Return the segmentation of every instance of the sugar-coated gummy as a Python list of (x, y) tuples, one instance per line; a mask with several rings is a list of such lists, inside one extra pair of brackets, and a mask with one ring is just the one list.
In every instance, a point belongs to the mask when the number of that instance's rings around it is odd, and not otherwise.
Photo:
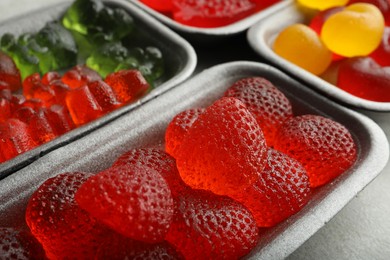
[(28, 203), (26, 211), (26, 222), (32, 233), (42, 245), (49, 259), (93, 259), (96, 251), (101, 242), (106, 238), (107, 229), (76, 204), (74, 197), (76, 192), (79, 188), (93, 174), (77, 172), (72, 173), (64, 173), (51, 178), (45, 181), (33, 194)]
[(176, 162), (174, 158), (164, 151), (158, 149), (152, 148), (140, 148), (131, 150), (121, 155), (114, 163), (111, 167), (122, 167), (128, 165), (134, 165), (142, 167), (148, 167), (156, 171), (164, 178), (168, 185), (171, 191), (173, 197), (176, 197), (183, 192), (189, 188), (182, 180), (180, 176), (176, 166)]
[(257, 243), (258, 237), (258, 232), (255, 221), (251, 213), (241, 204), (226, 196), (219, 196), (204, 190), (192, 190), (179, 197), (179, 201), (176, 206), (173, 221), (166, 237), (167, 241), (171, 243), (184, 255), (185, 259), (238, 259), (250, 252)]
[(310, 192), (311, 194), (309, 179), (303, 166), (296, 160), (280, 152), (270, 148), (268, 152), (267, 164), (259, 179), (254, 184), (232, 196), (235, 199), (240, 202), (250, 210), (254, 217), (259, 227), (271, 227), (286, 219), (300, 210), (305, 206), (310, 198)]
[(30, 232), (9, 227), (0, 227), (0, 259), (6, 259), (29, 260), (41, 260), (46, 258), (45, 253), (42, 247), (38, 241), (34, 237)]
[(181, 144), (184, 138), (193, 124), (197, 119), (205, 110), (204, 108), (196, 108), (194, 109), (190, 109), (183, 111), (175, 116), (171, 121), (168, 126), (165, 133), (165, 148), (167, 152), (175, 158), (177, 153), (178, 148)]
[(293, 116), (292, 106), (288, 98), (269, 81), (261, 77), (253, 77), (251, 78), (246, 78), (236, 81), (223, 95), (227, 97), (233, 97), (241, 100), (254, 115), (262, 130), (268, 146), (272, 146), (275, 133), (280, 125), (287, 119)]
[(255, 118), (242, 102), (235, 98), (227, 97), (223, 97), (207, 108), (205, 112), (201, 114), (189, 130), (178, 149), (176, 159), (178, 169), (181, 176), (184, 181), (193, 188), (205, 189), (210, 190), (217, 194), (226, 195), (247, 187), (255, 181), (259, 176), (260, 172), (264, 169), (266, 161), (266, 144), (260, 127)]
[(327, 183), (346, 171), (353, 165), (357, 157), (357, 147), (352, 136), (347, 128), (334, 120), (318, 115), (300, 115), (287, 120), (279, 129), (275, 141), (275, 149), (280, 151), (299, 161), (305, 168), (309, 177), (311, 187), (316, 187)]
[(171, 222), (173, 213), (173, 199), (168, 185), (164, 179), (157, 171), (150, 168), (134, 165), (128, 165), (121, 167), (112, 167), (88, 179), (79, 189), (76, 194), (76, 200), (79, 206), (103, 223), (122, 235), (138, 240), (151, 243), (159, 242), (163, 240), (167, 232)]

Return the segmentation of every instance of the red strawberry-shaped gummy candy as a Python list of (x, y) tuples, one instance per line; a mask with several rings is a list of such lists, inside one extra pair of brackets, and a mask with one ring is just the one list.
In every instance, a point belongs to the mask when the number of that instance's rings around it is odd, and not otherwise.
[(234, 97), (242, 101), (255, 116), (262, 130), (268, 145), (271, 146), (273, 142), (274, 135), (280, 125), (287, 119), (293, 116), (292, 106), (286, 96), (273, 85), (272, 83), (265, 79), (260, 77), (255, 77), (249, 78), (242, 79), (236, 82), (225, 92), (224, 96), (230, 97)]
[(360, 57), (346, 60), (342, 62), (339, 68), (337, 83), (338, 87), (360, 98), (381, 102), (390, 102), (390, 67), (382, 67), (372, 59), (367, 57)]
[(117, 160), (113, 165), (113, 167), (119, 167), (129, 165), (135, 165), (141, 167), (148, 167), (156, 171), (164, 178), (168, 185), (171, 191), (173, 197), (176, 197), (187, 189), (189, 188), (182, 180), (178, 172), (175, 159), (165, 152), (161, 150), (151, 148), (147, 149), (137, 149), (131, 150), (125, 153), (117, 159)]
[(255, 118), (242, 102), (234, 98), (226, 97), (217, 101), (209, 107), (198, 118), (190, 129), (178, 149), (176, 160), (178, 169), (181, 176), (184, 181), (193, 188), (207, 189), (221, 195), (228, 195), (242, 189), (247, 187), (257, 180), (266, 163), (266, 155), (267, 147), (260, 127)]
[(186, 110), (176, 115), (169, 124), (166, 130), (165, 137), (165, 147), (166, 151), (174, 157), (176, 157), (176, 151), (178, 147), (181, 143), (183, 139), (188, 132), (188, 131), (199, 116), (201, 114), (206, 110), (202, 108), (192, 109)]
[(250, 0), (224, 0), (226, 1), (216, 0), (203, 1), (195, 0), (172, 0), (173, 6), (173, 18), (180, 23), (197, 27), (220, 27), (237, 21), (253, 13), (256, 11), (256, 5)]
[(25, 259), (38, 260), (45, 259), (45, 253), (42, 247), (32, 234), (26, 231), (22, 231), (12, 228), (0, 227), (0, 259)]
[(78, 207), (74, 198), (77, 189), (93, 174), (76, 172), (77, 173), (67, 173), (61, 174), (47, 180), (33, 193), (28, 203), (26, 211), (26, 221), (32, 233), (43, 246), (49, 259), (93, 259), (99, 244), (105, 239), (105, 235), (108, 231), (85, 211)]
[(309, 179), (305, 170), (299, 162), (276, 150), (269, 149), (267, 164), (259, 180), (244, 190), (237, 193), (234, 198), (247, 207), (252, 213), (259, 227), (271, 227), (299, 211), (308, 201), (310, 193), (310, 186)]
[(355, 161), (357, 156), (357, 148), (349, 131), (342, 125), (330, 119), (316, 115), (304, 115), (292, 118), (288, 120), (280, 127), (275, 140), (275, 149), (279, 150), (300, 162), (306, 170), (309, 177), (311, 187), (316, 187), (324, 184), (330, 181), (351, 167)]
[(185, 259), (237, 259), (249, 253), (253, 247), (257, 244), (258, 234), (256, 223), (251, 213), (241, 204), (226, 196), (220, 196), (204, 190), (193, 190), (188, 193), (181, 196), (175, 210), (174, 218), (166, 238), (171, 243), (184, 255)]
[(154, 244), (147, 243), (138, 241), (122, 236), (118, 234), (113, 234), (104, 241), (99, 248), (95, 257), (96, 260), (104, 260), (108, 259), (113, 260), (134, 259), (145, 260), (172, 260), (185, 259), (182, 255), (176, 251), (174, 247), (166, 241)]
[(92, 215), (120, 234), (138, 240), (152, 243), (162, 241), (167, 233), (173, 214), (173, 199), (169, 187), (161, 175), (156, 171), (148, 167), (141, 167), (134, 165), (127, 165), (123, 167), (113, 167), (92, 177), (80, 187), (76, 194), (76, 199), (78, 204)]

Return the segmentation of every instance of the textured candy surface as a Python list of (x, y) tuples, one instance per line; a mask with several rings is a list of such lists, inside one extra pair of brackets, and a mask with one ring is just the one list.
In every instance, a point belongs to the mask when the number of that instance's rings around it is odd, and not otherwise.
[(330, 16), (323, 25), (321, 33), (321, 38), (326, 46), (333, 52), (342, 56), (348, 57), (363, 56), (368, 55), (378, 47), (381, 41), (384, 28), (384, 19), (379, 9), (373, 5), (364, 3), (356, 3), (348, 6), (343, 10)]
[(327, 69), (331, 62), (332, 54), (314, 30), (307, 26), (302, 24), (294, 24), (285, 28), (276, 38), (273, 46), (275, 53), (302, 68), (316, 75), (323, 73)]
[(130, 102), (134, 100), (148, 91), (150, 87), (148, 83), (142, 75), (138, 70), (124, 70), (109, 74), (104, 81), (109, 85), (110, 85), (116, 94), (119, 101), (124, 103), (126, 102)]
[(148, 167), (156, 171), (164, 178), (168, 185), (171, 191), (173, 197), (176, 197), (183, 192), (189, 188), (182, 180), (177, 169), (175, 159), (165, 152), (161, 150), (150, 148), (146, 148), (142, 149), (137, 149), (131, 150), (125, 153), (118, 158), (115, 162), (112, 167), (119, 167), (129, 165), (135, 165), (141, 167)]
[(272, 146), (275, 133), (279, 126), (287, 119), (293, 116), (293, 113), (291, 104), (287, 97), (270, 82), (264, 78), (258, 77), (248, 78), (242, 79), (236, 82), (225, 92), (224, 96), (237, 98), (243, 102), (249, 110), (255, 117), (262, 130), (268, 146)]
[(308, 176), (304, 168), (299, 162), (280, 152), (269, 148), (268, 155), (267, 164), (258, 181), (243, 191), (238, 192), (233, 198), (240, 202), (250, 210), (254, 217), (259, 227), (270, 227), (275, 225), (299, 211), (308, 201), (310, 197), (310, 185)]
[(373, 101), (384, 102), (390, 102), (390, 67), (382, 67), (370, 58), (365, 58), (356, 58), (345, 61), (340, 65), (337, 82), (337, 85), (342, 89), (356, 96)]
[(189, 109), (182, 112), (176, 115), (169, 124), (166, 130), (165, 135), (165, 148), (168, 153), (174, 157), (176, 157), (177, 150), (179, 146), (182, 142), (184, 137), (187, 135), (188, 131), (199, 116), (199, 115), (206, 110), (203, 108), (196, 108), (194, 109)]
[(45, 181), (32, 195), (28, 203), (26, 211), (26, 222), (32, 233), (44, 247), (47, 255), (50, 259), (92, 259), (96, 251), (98, 246), (105, 238), (105, 234), (107, 230), (85, 211), (78, 207), (74, 198), (76, 192), (79, 188), (92, 174), (76, 172), (77, 173), (66, 173), (58, 175)]
[(260, 127), (255, 118), (242, 102), (237, 99), (229, 97), (225, 97), (218, 100), (201, 114), (190, 129), (178, 149), (176, 160), (178, 169), (181, 176), (184, 181), (193, 188), (197, 188), (210, 190), (217, 194), (226, 195), (247, 187), (258, 178), (266, 163), (266, 144)]
[(92, 215), (120, 234), (138, 240), (151, 243), (158, 242), (163, 240), (167, 232), (172, 219), (173, 211), (173, 199), (168, 185), (161, 175), (156, 171), (148, 167), (143, 167), (127, 165), (123, 167), (114, 167), (100, 173), (88, 179), (79, 189), (76, 194), (76, 200), (78, 204)]
[(12, 228), (0, 227), (0, 258), (3, 259), (30, 260), (36, 260), (45, 259), (45, 253), (42, 247), (36, 239), (30, 233), (26, 231), (22, 231)]
[(172, 0), (173, 6), (173, 18), (177, 21), (183, 24), (200, 27), (220, 27), (235, 22), (255, 12), (256, 11), (256, 7), (255, 3), (249, 0), (227, 0), (223, 1), (217, 0), (206, 1), (188, 0)]
[(150, 260), (172, 260), (185, 259), (181, 254), (177, 252), (173, 246), (167, 242), (163, 242), (155, 244), (151, 244), (138, 241), (127, 238), (118, 234), (114, 234), (107, 238), (98, 249), (97, 253), (95, 257), (96, 260), (104, 260), (108, 259), (117, 260), (129, 259)]
[(349, 131), (342, 125), (330, 119), (315, 115), (303, 115), (289, 119), (280, 127), (275, 140), (275, 149), (279, 150), (300, 162), (306, 170), (309, 177), (311, 187), (316, 187), (324, 184), (330, 181), (351, 167), (354, 163), (357, 157), (357, 147)]
[(250, 212), (242, 205), (230, 198), (225, 196), (219, 196), (204, 190), (194, 190), (181, 196), (178, 204), (176, 208), (172, 224), (166, 238), (170, 242), (184, 255), (185, 259), (237, 259), (247, 254), (256, 245), (258, 238), (258, 233), (255, 220)]

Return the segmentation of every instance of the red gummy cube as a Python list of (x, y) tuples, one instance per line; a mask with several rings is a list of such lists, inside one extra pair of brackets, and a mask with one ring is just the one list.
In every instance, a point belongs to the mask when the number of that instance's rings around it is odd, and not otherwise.
[(62, 81), (71, 88), (74, 89), (81, 87), (87, 84), (88, 83), (99, 80), (103, 80), (102, 79), (98, 73), (84, 65), (76, 65), (76, 66), (66, 72), (62, 77)]
[(22, 86), (22, 82), (20, 73), (11, 57), (0, 51), (0, 81), (7, 83), (8, 87), (13, 91), (15, 91), (21, 88)]
[(117, 96), (118, 102), (125, 103), (130, 102), (134, 100), (140, 96), (144, 94), (149, 90), (150, 86), (149, 84), (143, 76), (140, 71), (136, 70), (120, 70), (122, 71), (115, 72), (108, 75), (105, 80), (106, 83), (111, 86)]
[(55, 93), (49, 86), (42, 83), (40, 75), (37, 73), (35, 73), (25, 78), (23, 82), (23, 95), (28, 99), (39, 99), (43, 101), (44, 103), (48, 103), (55, 97)]
[(177, 150), (186, 135), (187, 135), (188, 131), (199, 116), (201, 114), (206, 110), (202, 108), (198, 108), (196, 109), (192, 109), (186, 110), (176, 115), (169, 124), (166, 130), (165, 135), (165, 148), (168, 153), (174, 157), (176, 157)]
[(38, 143), (42, 144), (47, 142), (69, 131), (74, 128), (74, 124), (69, 115), (67, 110), (62, 106), (58, 105), (55, 105), (49, 108), (39, 108), (36, 112), (32, 117), (29, 122), (29, 126), (31, 131)]
[(11, 113), (11, 102), (8, 100), (4, 98), (0, 97), (0, 123), (5, 121), (10, 117)]
[(176, 159), (178, 169), (183, 181), (193, 188), (205, 189), (210, 190), (217, 194), (224, 195), (228, 195), (247, 187), (257, 180), (266, 163), (267, 146), (260, 127), (255, 118), (242, 102), (237, 99), (228, 97), (224, 97), (209, 107), (198, 118), (189, 130), (178, 149)]
[(89, 83), (88, 82), (88, 87), (92, 94), (95, 98), (97, 102), (105, 113), (113, 110), (119, 107), (121, 104), (117, 99), (115, 94), (111, 87), (106, 83), (103, 81), (99, 80)]
[(171, 243), (184, 255), (185, 259), (238, 259), (250, 252), (257, 243), (258, 239), (258, 232), (255, 221), (250, 211), (241, 204), (226, 196), (219, 196), (204, 190), (193, 190), (179, 197), (179, 204), (175, 208), (174, 218), (166, 238)]
[(26, 231), (16, 230), (18, 229), (7, 227), (0, 227), (0, 253), (1, 259), (26, 259), (37, 260), (46, 259), (45, 253), (42, 247), (32, 234)]
[(63, 173), (47, 180), (33, 193), (28, 203), (26, 211), (26, 222), (32, 233), (43, 246), (49, 259), (94, 259), (95, 254), (99, 245), (105, 240), (108, 230), (77, 205), (74, 198), (76, 192), (79, 188), (93, 174), (77, 172), (75, 173)]
[(76, 125), (81, 125), (89, 122), (93, 120), (98, 118), (103, 115), (103, 110), (94, 96), (87, 85), (85, 85), (79, 88), (73, 89), (67, 93), (66, 98), (66, 103), (72, 119)]
[(127, 165), (124, 167), (113, 167), (90, 178), (80, 187), (76, 194), (76, 200), (80, 207), (117, 232), (127, 237), (145, 242), (152, 243), (163, 241), (171, 222), (173, 213), (173, 199), (168, 185), (161, 175), (156, 171), (148, 167), (140, 167), (133, 165)]
[(342, 62), (339, 68), (337, 83), (338, 87), (358, 97), (369, 100), (380, 102), (390, 102), (390, 67), (382, 67), (369, 57), (358, 57), (349, 59)]
[(118, 234), (114, 234), (107, 238), (100, 246), (94, 259), (98, 260), (115, 259), (119, 260), (122, 259), (133, 259), (152, 260), (159, 259), (170, 260), (174, 260), (185, 259), (182, 255), (176, 251), (174, 247), (166, 241), (158, 243), (152, 244), (138, 241), (122, 236)]
[(148, 149), (137, 149), (131, 150), (125, 153), (116, 160), (112, 167), (119, 167), (130, 166), (135, 165), (141, 167), (148, 167), (160, 173), (167, 183), (171, 191), (173, 197), (175, 198), (189, 188), (182, 180), (177, 169), (175, 159), (165, 152), (157, 149), (150, 148)]
[(12, 158), (20, 154), (30, 150), (36, 147), (37, 143), (33, 139), (29, 129), (28, 128), (27, 124), (17, 119), (13, 119), (11, 118), (4, 122), (5, 123), (0, 123), (0, 161), (4, 161)]
[(59, 73), (54, 71), (50, 71), (50, 72), (45, 73), (42, 78), (41, 82), (46, 85), (50, 85), (53, 81), (56, 81), (61, 80), (61, 75)]
[(311, 187), (315, 187), (320, 186), (329, 182), (350, 168), (356, 160), (357, 156), (357, 147), (348, 129), (339, 123), (324, 117), (316, 115), (303, 115), (289, 119), (280, 127), (275, 140), (275, 148), (300, 162), (304, 167), (309, 177)]
[(270, 227), (275, 225), (299, 211), (302, 207), (306, 205), (310, 197), (310, 183), (305, 169), (298, 161), (276, 150), (268, 149), (268, 155), (267, 164), (259, 179), (252, 185), (242, 191), (239, 191), (232, 197), (240, 202), (251, 211), (259, 227)]
[(274, 136), (278, 128), (284, 121), (293, 116), (293, 113), (291, 104), (287, 97), (270, 82), (264, 78), (258, 77), (251, 78), (245, 78), (237, 81), (225, 92), (224, 96), (229, 97), (234, 97), (242, 101), (247, 107), (249, 111), (253, 113), (257, 121), (261, 128), (268, 145), (268, 146), (272, 146)]

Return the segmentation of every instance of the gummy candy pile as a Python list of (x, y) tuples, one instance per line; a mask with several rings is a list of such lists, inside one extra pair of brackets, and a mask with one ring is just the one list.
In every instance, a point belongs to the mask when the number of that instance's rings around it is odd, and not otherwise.
[(154, 84), (164, 73), (163, 55), (158, 48), (152, 46), (142, 47), (148, 44), (146, 38), (138, 31), (131, 16), (124, 9), (107, 7), (99, 0), (76, 0), (67, 10), (62, 19), (65, 28), (57, 21), (48, 23), (36, 33), (27, 33), (16, 37), (11, 34), (4, 34), (0, 39), (0, 163), (4, 162), (51, 140), (79, 126), (98, 118), (111, 111), (135, 100), (149, 91)]
[(276, 38), (273, 47), (274, 51), (283, 58), (312, 73), (319, 76), (343, 90), (363, 99), (380, 102), (390, 102), (390, 0), (344, 0), (322, 1), (298, 0), (299, 4), (307, 8), (312, 8), (318, 10), (313, 17), (309, 17), (310, 21), (309, 25), (299, 24), (293, 24), (284, 29)]
[[(35, 73), (27, 77), (22, 83), (19, 72), (10, 57), (0, 52), (0, 133), (0, 163), (32, 149), (53, 139), (79, 126), (87, 123), (134, 100), (145, 93), (150, 89), (150, 85), (138, 70), (123, 70), (111, 73), (103, 80), (97, 72), (85, 66), (78, 65), (65, 72), (62, 76), (56, 72), (48, 72), (41, 78), (39, 74)], [(23, 95), (14, 93), (10, 90), (21, 87)]]
[(182, 24), (197, 27), (208, 28), (219, 27), (231, 24), (266, 8), (280, 1), (278, 0), (211, 0), (206, 1), (188, 0), (140, 0), (141, 2), (157, 11), (161, 12), (176, 21)]
[(350, 168), (357, 158), (357, 148), (349, 131), (341, 124), (319, 115), (294, 115), (291, 104), (287, 97), (270, 82), (262, 77), (242, 78), (230, 86), (222, 97), (208, 107), (185, 110), (174, 117), (167, 127), (165, 135), (165, 151), (154, 148), (141, 148), (130, 150), (122, 155), (108, 168), (96, 174), (77, 172), (62, 173), (45, 181), (32, 195), (27, 206), (25, 218), (31, 234), (23, 234), (16, 229), (0, 228), (0, 236), (7, 237), (0, 250), (4, 254), (11, 254), (11, 242), (19, 244), (12, 253), (29, 255), (33, 249), (41, 254), (44, 250), (48, 259), (237, 259), (249, 253), (258, 244), (259, 228), (272, 227), (301, 210), (309, 202), (312, 188), (326, 184)]

